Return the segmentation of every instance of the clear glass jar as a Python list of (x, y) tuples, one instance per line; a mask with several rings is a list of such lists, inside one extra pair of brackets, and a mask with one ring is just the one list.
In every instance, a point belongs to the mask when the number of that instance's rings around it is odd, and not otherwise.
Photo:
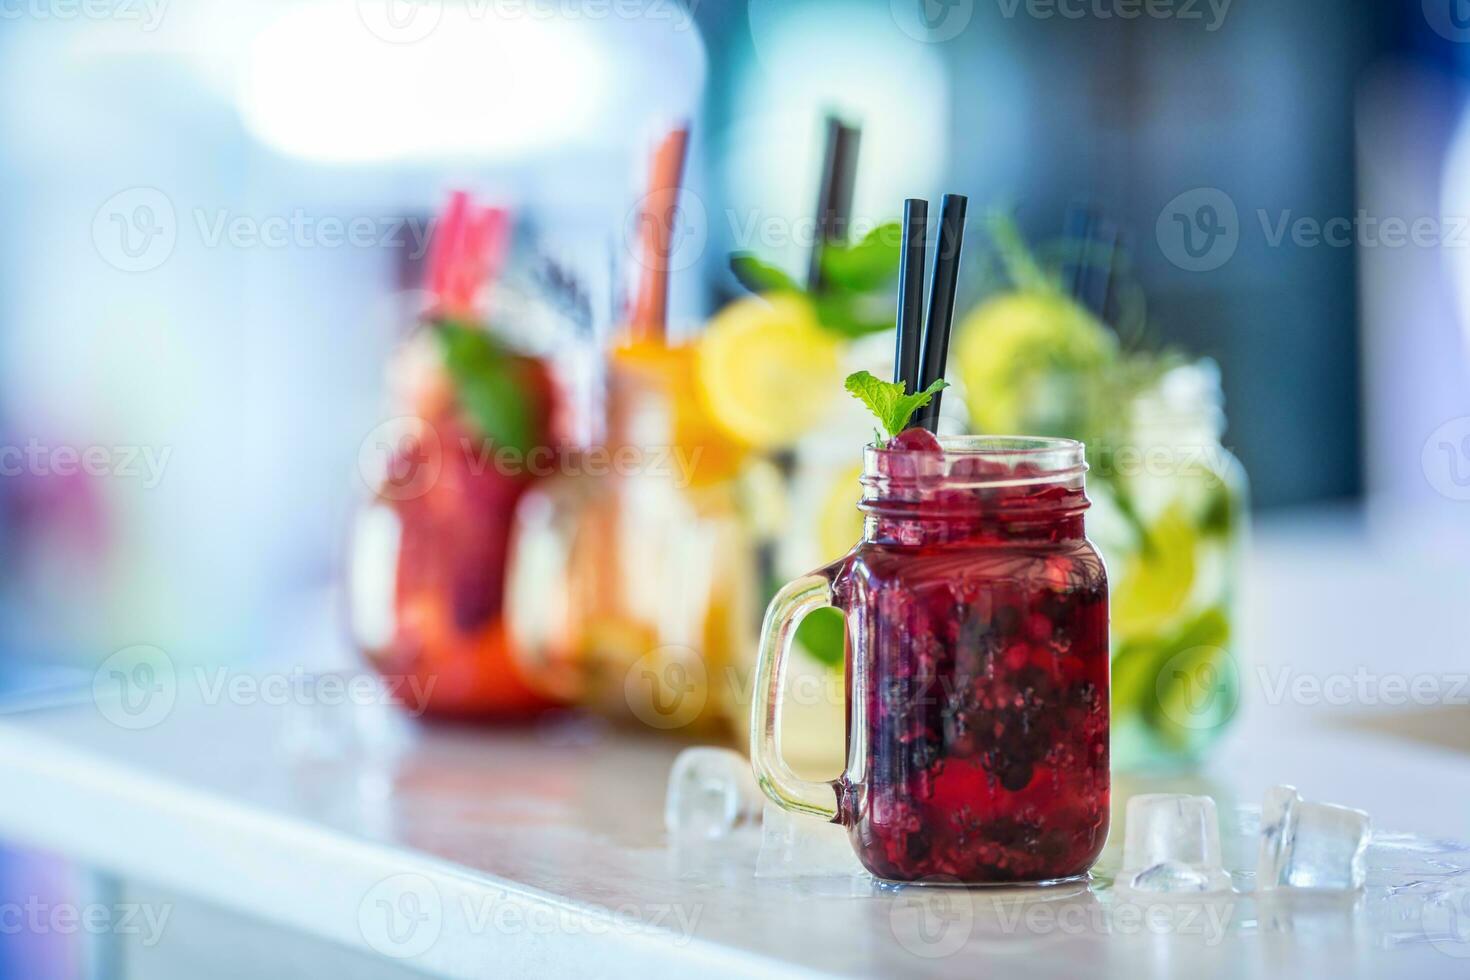
[(1248, 525), (1248, 484), (1243, 467), (1221, 443), (1225, 423), (1218, 367), (1206, 360), (1172, 369), (1154, 387), (1135, 400), (1122, 445), (1093, 448), (1091, 531), (1108, 564), (1112, 589), (1114, 763), (1124, 769), (1178, 766), (1198, 762), (1236, 715), (1241, 689), (1235, 648), (1239, 632), (1237, 601)]
[(520, 514), (514, 536), (510, 604), (515, 647), (528, 671), (564, 699), (660, 731), (687, 735), (744, 736), (729, 725), (729, 704), (748, 705), (734, 657), (752, 644), (756, 611), (754, 549), (740, 510), (735, 480), (743, 455), (710, 427), (694, 399), (693, 348), (649, 344), (625, 347), (614, 353), (608, 379), (608, 444), (569, 462), (567, 474), (536, 489)]
[[(370, 461), (379, 471), (372, 479), (372, 494), (356, 513), (348, 550), (348, 611), (353, 638), (371, 665), (386, 679), (389, 691), (416, 715), (509, 721), (534, 715), (557, 704), (528, 676), (511, 649), (506, 622), (506, 585), (515, 516), (528, 490), (538, 481), (526, 455), (500, 453), (467, 422), (458, 395), (446, 371), (433, 324), (425, 324), (397, 352), (390, 369), (394, 417), (373, 431), (363, 448), (364, 477)], [(526, 408), (532, 446), (554, 446), (553, 422), (561, 398), (546, 359), (506, 353), (506, 368)]]
[[(1102, 560), (1084, 535), (1084, 451), (1080, 442), (994, 437), (943, 438), (938, 450), (917, 448), (927, 436), (904, 435), (894, 447), (867, 450), (863, 476), (864, 538), (847, 557), (785, 587), (768, 610), (758, 661), (751, 721), (752, 763), (763, 788), (778, 805), (843, 824), (863, 865), (882, 879), (973, 884), (1063, 880), (1086, 873), (1106, 840), (1109, 810), (1108, 589)], [(781, 712), (791, 641), (803, 617), (830, 604), (845, 614), (848, 651), (848, 771), (831, 783), (800, 778), (781, 753)]]

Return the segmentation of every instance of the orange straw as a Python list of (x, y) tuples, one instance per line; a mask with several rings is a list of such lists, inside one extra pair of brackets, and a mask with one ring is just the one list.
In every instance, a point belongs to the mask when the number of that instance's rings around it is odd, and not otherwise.
[(687, 152), (689, 130), (686, 124), (675, 129), (664, 138), (653, 154), (649, 186), (639, 218), (641, 272), (635, 301), (629, 320), (631, 340), (662, 344), (666, 342), (669, 274), (679, 195)]

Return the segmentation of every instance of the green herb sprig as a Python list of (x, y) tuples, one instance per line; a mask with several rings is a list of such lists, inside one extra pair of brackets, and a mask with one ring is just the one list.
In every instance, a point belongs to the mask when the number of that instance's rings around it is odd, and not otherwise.
[(793, 293), (808, 295), (817, 307), (819, 321), (824, 328), (852, 340), (893, 327), (891, 287), (899, 268), (902, 229), (899, 223), (885, 223), (876, 227), (854, 243), (830, 242), (823, 246), (821, 256), (822, 282), (818, 288), (807, 289), (780, 268), (748, 252), (735, 252), (730, 259), (731, 272), (745, 288), (756, 294)]
[(844, 388), (866, 406), (878, 420), (888, 438), (892, 438), (905, 430), (913, 414), (930, 402), (933, 396), (949, 386), (945, 380), (937, 380), (922, 392), (907, 393), (903, 384), (883, 381), (866, 371), (858, 371), (847, 377)]

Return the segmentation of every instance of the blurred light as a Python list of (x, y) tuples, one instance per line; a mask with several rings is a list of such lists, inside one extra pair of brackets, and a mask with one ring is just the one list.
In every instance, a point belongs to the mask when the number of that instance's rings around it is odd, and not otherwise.
[(879, 8), (826, 1), (795, 6), (787, 0), (751, 0), (749, 11), (754, 58), (742, 66), (735, 101), (735, 119), (722, 143), (723, 175), (733, 209), (746, 219), (727, 229), (734, 248), (753, 249), (778, 260), (794, 261), (801, 244), (760, 238), (759, 223), (747, 220), (755, 209), (763, 215), (806, 215), (814, 204), (821, 151), (821, 117), (834, 110), (864, 129), (853, 213), (859, 222), (892, 218), (904, 198), (932, 193), (945, 175), (948, 152), (949, 103), (946, 70), (936, 45), (919, 43), (901, 31), (884, 4)]
[(285, 153), (324, 162), (368, 162), (455, 157), (505, 159), (574, 142), (598, 121), (608, 99), (617, 93), (607, 52), (591, 32), (597, 21), (493, 16), (493, 7), (446, 5), (434, 8), (437, 20), (424, 36), (408, 35), (396, 42), (372, 31), (369, 4), (315, 3), (288, 12), (260, 33), (251, 48), (239, 98), (242, 115), (255, 137)]

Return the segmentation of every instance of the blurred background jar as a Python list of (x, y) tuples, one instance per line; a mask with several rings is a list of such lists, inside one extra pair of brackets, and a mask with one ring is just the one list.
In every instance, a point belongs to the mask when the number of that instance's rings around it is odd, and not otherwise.
[(1150, 768), (1198, 761), (1234, 719), (1240, 698), (1238, 601), (1248, 525), (1248, 483), (1243, 466), (1222, 444), (1225, 424), (1219, 369), (1212, 360), (1176, 365), (1132, 401), (1125, 444), (1096, 448), (1094, 465), (1106, 476), (1088, 488), (1095, 504), (1090, 527), (1108, 565), (1112, 595), (1114, 764), (1124, 768)]
[(1225, 422), (1220, 370), (1211, 359), (1195, 359), (1159, 343), (1149, 323), (1143, 286), (1127, 275), (1126, 257), (1116, 249), (1117, 232), (1100, 219), (1068, 212), (1069, 238), (1031, 250), (1007, 215), (991, 215), (989, 232), (995, 249), (991, 271), (1001, 275), (960, 325), (952, 356), (955, 376), (963, 381), (973, 431), (998, 435), (1017, 433), (1078, 439), (1088, 448), (1089, 535), (1104, 556), (1109, 578), (1112, 652), (1112, 760), (1116, 768), (1157, 770), (1198, 763), (1229, 726), (1241, 700), (1238, 607), (1248, 512), (1245, 469), (1222, 444)]
[(508, 250), (511, 217), (502, 210), (475, 206), (464, 193), (456, 193), (435, 227), (428, 277), (431, 308), (389, 360), (390, 417), (365, 440), (360, 463), (365, 472), (378, 468), (374, 492), (355, 517), (348, 554), (348, 594), (353, 638), (397, 700), (415, 715), (501, 720), (526, 718), (557, 703), (531, 683), (510, 649), (506, 621), (506, 580), (512, 527), (522, 499), (538, 478), (531, 464), (540, 450), (559, 446), (564, 403), (551, 358), (514, 349), (481, 315), (488, 284), (497, 278)]
[(738, 451), (707, 426), (693, 399), (691, 350), (640, 343), (618, 349), (611, 359), (608, 380), (608, 438), (605, 446), (569, 466), (568, 474), (533, 491), (516, 526), (511, 592), (514, 635), (529, 672), (548, 682), (556, 696), (660, 732), (703, 737), (735, 736), (721, 707), (736, 697), (735, 656), (753, 644), (758, 599), (754, 592), (754, 555), (737, 492)]
[(512, 635), (524, 667), (552, 696), (660, 731), (705, 737), (734, 736), (723, 706), (736, 697), (731, 666), (737, 651), (753, 646), (759, 605), (753, 590), (753, 551), (736, 484), (746, 451), (714, 426), (699, 394), (699, 345), (671, 340), (668, 325), (670, 274), (676, 267), (682, 181), (689, 131), (681, 126), (668, 133), (655, 147), (633, 230), (637, 284), (625, 317), (604, 355), (603, 437), (584, 452), (567, 457), (562, 473), (531, 492), (513, 530), (510, 602)]

